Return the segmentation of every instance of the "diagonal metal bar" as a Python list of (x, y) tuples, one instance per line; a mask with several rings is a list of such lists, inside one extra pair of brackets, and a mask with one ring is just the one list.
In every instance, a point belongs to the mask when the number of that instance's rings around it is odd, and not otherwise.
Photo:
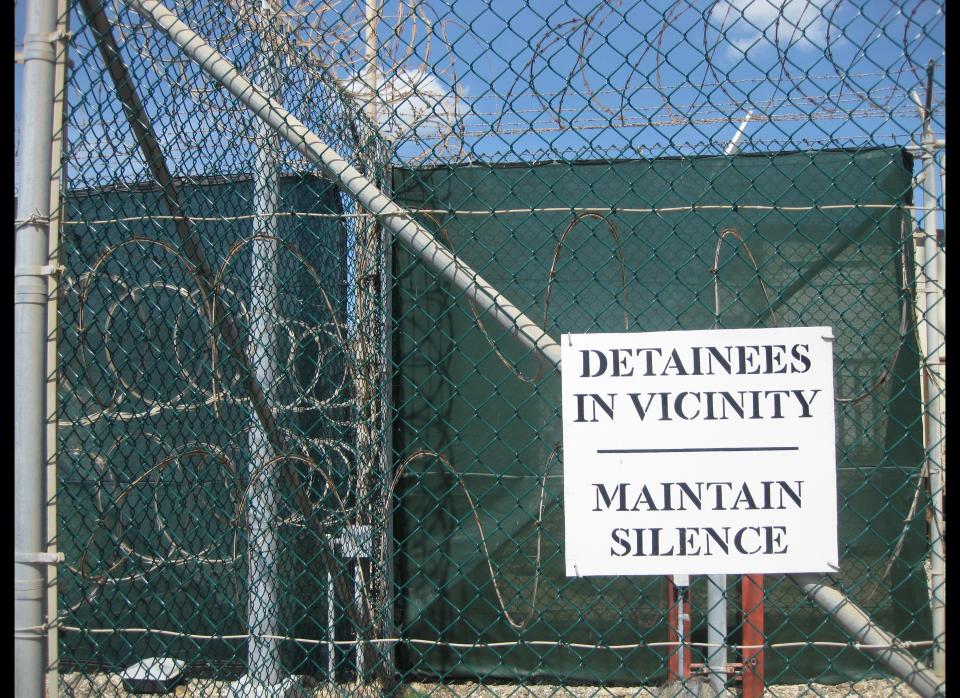
[(798, 584), (805, 594), (830, 616), (857, 641), (868, 646), (862, 650), (876, 659), (907, 683), (924, 698), (932, 698), (946, 695), (946, 683), (904, 649), (898, 648), (896, 639), (873, 622), (866, 612), (838, 590), (825, 583), (824, 579), (818, 575), (806, 574), (795, 574), (790, 577)]
[(542, 353), (553, 363), (560, 366), (560, 347), (549, 335), (469, 266), (439, 243), (430, 232), (361, 173), (261, 89), (246, 78), (221, 54), (157, 0), (131, 0), (129, 4), (177, 45), (206, 72), (263, 120), (302, 155), (318, 166), (365, 209), (375, 216), (429, 267), (470, 298), (474, 303), (492, 316), (494, 321), (528, 347)]
[[(376, 217), (426, 264), (493, 317), (499, 326), (510, 332), (525, 345), (537, 351), (559, 370), (560, 366), (560, 347), (545, 331), (525, 315), (467, 265), (439, 243), (410, 213), (395, 203), (277, 102), (242, 75), (239, 70), (158, 0), (130, 0), (130, 4), (157, 29), (177, 45), (211, 77), (269, 125), (304, 157), (319, 167), (362, 206)], [(869, 651), (890, 670), (926, 698), (945, 694), (945, 684), (904, 649), (897, 647), (894, 638), (879, 627), (850, 599), (815, 575), (790, 575), (804, 593), (857, 641), (867, 645), (882, 645), (889, 649)]]

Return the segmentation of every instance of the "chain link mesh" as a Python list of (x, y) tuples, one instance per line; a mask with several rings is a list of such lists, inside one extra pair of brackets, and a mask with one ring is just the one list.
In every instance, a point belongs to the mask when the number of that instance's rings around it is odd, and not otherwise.
[[(558, 373), (391, 234), (309, 158), (282, 139), (123, 0), (71, 0), (58, 240), (56, 526), (50, 544), (65, 555), (57, 576), (56, 667), (61, 695), (125, 695), (138, 688), (119, 674), (135, 663), (162, 656), (179, 662), (183, 695), (355, 695), (635, 695), (676, 691), (675, 589), (665, 577), (566, 578), (563, 569), (562, 471)], [(820, 0), (469, 2), (458, 0), (175, 0), (168, 8), (549, 333), (831, 325), (835, 331), (840, 567), (830, 580), (920, 661), (934, 666), (943, 557), (943, 457), (945, 235), (944, 3)], [(783, 577), (765, 578), (764, 683), (773, 694), (910, 695), (911, 690)], [(752, 670), (739, 579), (728, 578), (728, 691), (752, 695), (743, 677)], [(700, 695), (707, 653), (707, 578), (694, 577), (689, 592), (690, 691)]]

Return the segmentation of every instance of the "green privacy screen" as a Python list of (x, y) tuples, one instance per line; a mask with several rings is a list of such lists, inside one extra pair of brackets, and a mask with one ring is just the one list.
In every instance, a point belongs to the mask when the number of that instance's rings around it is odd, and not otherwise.
[[(394, 195), (499, 291), (557, 338), (562, 333), (830, 325), (835, 333), (840, 566), (834, 580), (881, 625), (904, 640), (929, 637), (922, 520), (905, 527), (923, 460), (917, 350), (909, 286), (913, 262), (909, 218), (912, 161), (902, 150), (883, 148), (689, 158), (502, 165), (473, 164), (393, 171)], [(421, 265), (401, 246), (394, 247), (395, 458), (400, 469), (396, 515), (398, 632), (410, 641), (397, 650), (402, 672), (456, 678), (584, 681), (635, 684), (666, 677), (667, 638), (665, 581), (655, 577), (566, 579), (563, 564), (562, 469), (559, 377)], [(808, 640), (846, 643), (846, 637), (785, 578), (766, 579), (767, 683), (852, 680), (875, 673), (871, 660), (853, 648), (784, 644)], [(703, 661), (706, 611), (705, 579), (693, 579), (691, 591), (694, 662)], [(731, 644), (740, 641), (737, 586), (729, 580)]]
[[(173, 221), (154, 212), (165, 209), (160, 189), (147, 183), (68, 192), (63, 259), (71, 282), (61, 297), (61, 354), (58, 546), (71, 563), (59, 576), (59, 602), (65, 625), (87, 628), (162, 628), (173, 632), (61, 633), (60, 652), (66, 670), (118, 670), (152, 655), (191, 658), (191, 672), (202, 674), (232, 665), (243, 671), (246, 641), (202, 638), (247, 631), (247, 526), (243, 504), (249, 481), (251, 412), (243, 392), (240, 370), (218, 333), (212, 333), (204, 308), (208, 301), (195, 284)], [(345, 401), (343, 348), (336, 331), (345, 324), (346, 232), (339, 217), (341, 198), (331, 183), (314, 176), (280, 177), (276, 224), (276, 286), (278, 371), (273, 397), (283, 408), (277, 429), (302, 436), (301, 444), (352, 440), (334, 408), (316, 409), (318, 401)], [(242, 176), (184, 180), (178, 184), (179, 201), (201, 243), (224, 308), (233, 315), (243, 344), (250, 343), (252, 295), (264, 292), (250, 284), (254, 180)], [(324, 638), (326, 633), (327, 602), (325, 572), (280, 489), (278, 574), (285, 587), (278, 613), (300, 638)], [(305, 671), (322, 671), (322, 647), (290, 644), (283, 648), (286, 665)], [(310, 497), (317, 510), (325, 508), (324, 484), (305, 471)], [(329, 457), (332, 478), (343, 477)]]

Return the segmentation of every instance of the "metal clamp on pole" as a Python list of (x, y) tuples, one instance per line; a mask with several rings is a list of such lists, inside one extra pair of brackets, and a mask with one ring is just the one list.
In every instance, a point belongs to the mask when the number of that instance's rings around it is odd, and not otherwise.
[(15, 230), (30, 226), (31, 227), (37, 227), (47, 229), (50, 223), (50, 217), (37, 214), (35, 214), (25, 218), (15, 220)]
[(31, 265), (22, 265), (14, 267), (14, 277), (54, 276), (63, 273), (64, 269), (63, 265), (45, 265), (41, 266)]
[(22, 53), (24, 62), (31, 60), (40, 60), (53, 64), (56, 59), (56, 51), (53, 45), (61, 39), (60, 32), (56, 31), (52, 32), (27, 33), (24, 38), (23, 49)]
[(44, 279), (60, 274), (63, 270), (62, 266), (46, 265), (16, 265), (14, 269), (14, 297), (15, 303), (24, 304), (40, 305), (45, 306), (49, 297), (48, 283)]
[(32, 34), (27, 36), (26, 39), (46, 43), (54, 43), (67, 40), (72, 37), (72, 33), (58, 30), (52, 32)]
[(14, 552), (14, 563), (55, 565), (64, 562), (65, 558), (62, 552)]

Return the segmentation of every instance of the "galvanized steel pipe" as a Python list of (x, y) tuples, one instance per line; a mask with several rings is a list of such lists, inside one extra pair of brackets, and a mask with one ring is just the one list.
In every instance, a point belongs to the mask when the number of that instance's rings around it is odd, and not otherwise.
[(728, 626), (727, 621), (727, 575), (716, 574), (707, 576), (707, 641), (709, 646), (707, 650), (707, 665), (709, 672), (708, 679), (714, 694), (719, 696), (723, 693), (727, 677), (727, 664), (728, 660), (727, 643)]
[(375, 185), (261, 89), (250, 82), (221, 54), (157, 0), (131, 0), (129, 4), (176, 44), (210, 76), (262, 119), (305, 158), (319, 167), (366, 210), (378, 218), (383, 226), (394, 234), (432, 270), (471, 299), (477, 306), (490, 315), (500, 327), (508, 331), (527, 347), (543, 354), (554, 364), (560, 364), (560, 347), (548, 334), (510, 302), (468, 265), (442, 246), (426, 228), (413, 219), (410, 213), (396, 204)]
[(928, 122), (925, 131), (920, 182), (923, 194), (923, 245), (917, 248), (918, 263), (923, 283), (923, 326), (925, 333), (925, 355), (923, 359), (923, 379), (925, 383), (926, 444), (927, 468), (931, 498), (930, 541), (930, 584), (933, 644), (933, 670), (939, 676), (944, 676), (946, 664), (945, 639), (945, 579), (944, 510), (945, 470), (942, 457), (944, 443), (945, 425), (942, 405), (944, 381), (942, 369), (945, 362), (945, 334), (940, 323), (944, 291), (941, 285), (945, 276), (943, 269), (943, 254), (940, 248), (937, 231), (937, 207), (934, 139)]
[(946, 684), (929, 669), (917, 660), (904, 649), (900, 648), (895, 638), (874, 624), (867, 614), (841, 592), (824, 583), (821, 575), (805, 574), (793, 574), (792, 578), (810, 599), (826, 612), (862, 646), (861, 650), (873, 657), (902, 679), (924, 698), (932, 698), (946, 695)]
[[(280, 644), (275, 638), (279, 633), (278, 540), (278, 501), (276, 468), (268, 467), (277, 454), (255, 410), (251, 410), (248, 435), (250, 491), (246, 515), (248, 528), (247, 579), (249, 592), (247, 614), (249, 637), (247, 644), (247, 675), (261, 686), (274, 686), (282, 680)], [(248, 354), (255, 379), (263, 389), (269, 409), (273, 410), (275, 388), (278, 382), (278, 340), (276, 319), (278, 314), (277, 212), (279, 201), (279, 140), (272, 130), (259, 119), (256, 124), (256, 151), (254, 156), (253, 197), (255, 214), (252, 230), (255, 237), (250, 246), (250, 318)], [(275, 14), (274, 0), (261, 0), (259, 22), (258, 79), (269, 95), (278, 94), (280, 88), (279, 61), (272, 37)]]
[(49, 229), (57, 25), (56, 0), (31, 0), (26, 4), (22, 101), (20, 115), (21, 139), (18, 200), (16, 213), (14, 279), (14, 441), (14, 694), (19, 698), (39, 698), (44, 695), (46, 625), (44, 615), (46, 584), (45, 490), (46, 446), (46, 378), (48, 277), (53, 271), (49, 265)]

